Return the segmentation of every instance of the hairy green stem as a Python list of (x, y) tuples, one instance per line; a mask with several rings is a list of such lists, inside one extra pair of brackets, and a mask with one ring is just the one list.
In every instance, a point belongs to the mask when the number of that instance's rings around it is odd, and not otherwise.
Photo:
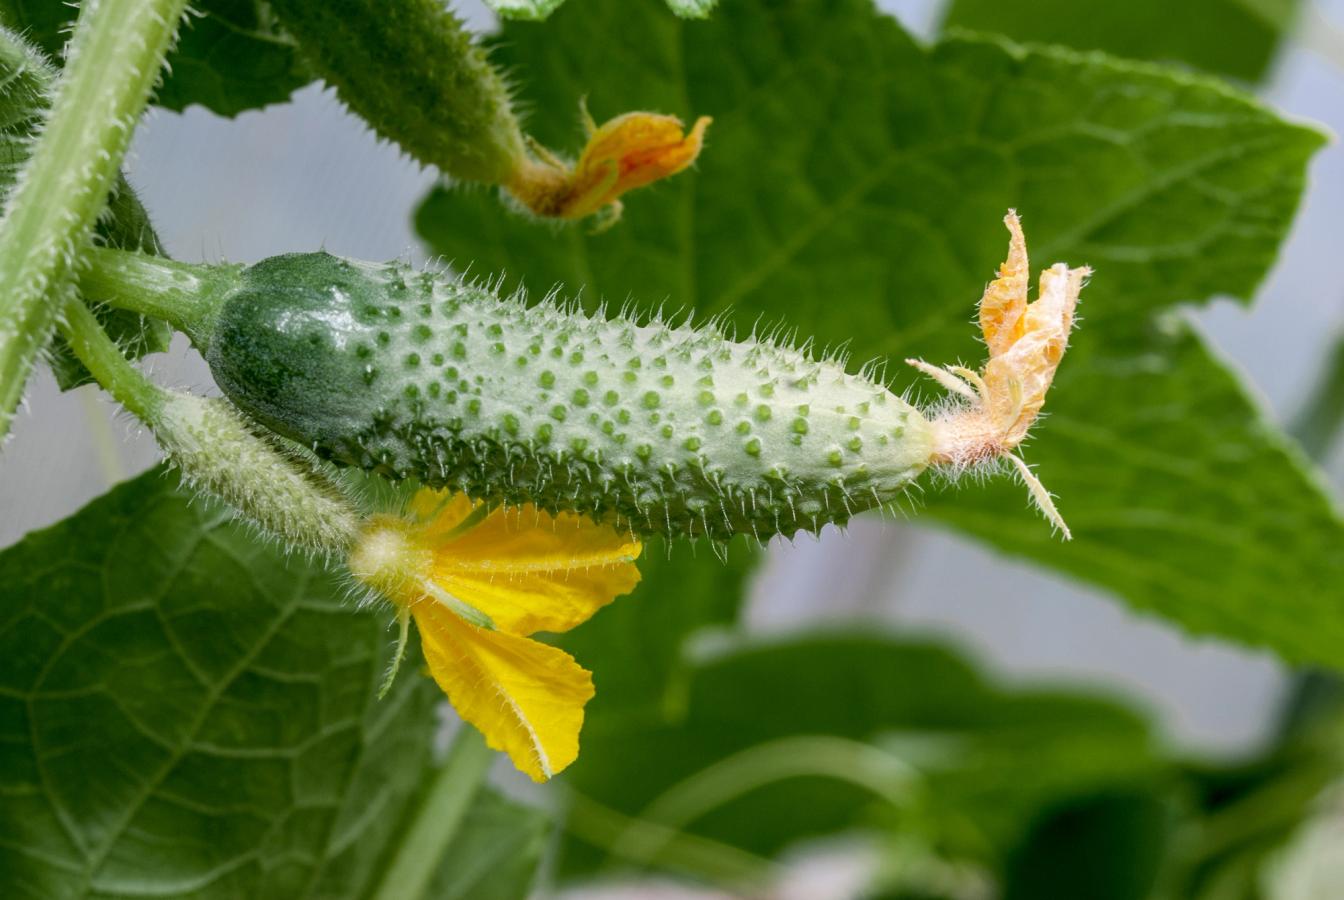
[(151, 428), (160, 419), (168, 392), (151, 382), (131, 364), (107, 334), (88, 307), (77, 296), (66, 302), (61, 328), (63, 335), (77, 356), (98, 382), (105, 389), (123, 406)]
[(830, 735), (799, 735), (754, 745), (724, 758), (673, 785), (648, 804), (626, 830), (612, 842), (610, 853), (643, 866), (659, 858), (669, 839), (706, 814), (746, 794), (771, 784), (795, 778), (833, 778), (869, 792), (900, 812), (910, 806), (920, 783), (920, 774), (899, 757), (871, 744)]
[(212, 266), (188, 264), (146, 254), (103, 248), (90, 248), (85, 257), (85, 265), (79, 276), (79, 289), (85, 296), (97, 298), (114, 306), (164, 320), (187, 335), (201, 349), (205, 348), (219, 301), (237, 285), (244, 267), (229, 265)]
[(471, 803), (485, 779), (494, 756), (479, 733), (473, 728), (463, 725), (455, 738), (448, 757), (429, 785), (424, 801), (399, 843), (397, 852), (372, 896), (376, 900), (416, 900), (423, 897), (446, 850), (460, 830)]
[(113, 186), (136, 123), (146, 103), (186, 5), (186, 0), (85, 0), (62, 78), (58, 82), (50, 113), (32, 156), (22, 171), (0, 225), (0, 439), (6, 435), (35, 360), (50, 339), (62, 294), (67, 292), (70, 275)]
[[(627, 836), (636, 829), (650, 836), (658, 836), (661, 844), (655, 860), (660, 867), (676, 869), (713, 883), (731, 885), (747, 896), (758, 895), (779, 876), (777, 863), (737, 847), (657, 823), (632, 817), (602, 804), (585, 795), (575, 792), (570, 795), (564, 826), (569, 835), (616, 858), (628, 847)], [(638, 866), (648, 866), (649, 860), (638, 847), (640, 858), (622, 861)]]

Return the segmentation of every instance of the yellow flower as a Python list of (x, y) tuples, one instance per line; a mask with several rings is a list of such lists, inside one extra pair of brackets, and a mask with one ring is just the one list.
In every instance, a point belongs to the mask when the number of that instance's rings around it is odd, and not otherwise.
[(680, 118), (646, 112), (628, 112), (597, 127), (583, 110), (588, 142), (577, 162), (571, 167), (537, 144), (533, 148), (540, 160), (528, 159), (506, 187), (525, 206), (539, 216), (576, 220), (603, 211), (606, 227), (618, 220), (622, 209), (618, 198), (628, 191), (681, 172), (696, 160), (702, 147), (705, 131), (712, 120), (701, 116), (687, 134)]
[(1028, 303), (1030, 269), (1024, 238), (1017, 214), (1010, 210), (1004, 221), (1010, 233), (1009, 254), (980, 301), (980, 323), (990, 360), (979, 373), (962, 366), (936, 367), (920, 360), (909, 359), (909, 363), (967, 401), (936, 421), (935, 462), (959, 471), (988, 460), (1006, 458), (1018, 469), (1036, 502), (1067, 539), (1072, 536), (1046, 490), (1014, 450), (1021, 444), (1044, 405), (1045, 397), (1066, 348), (1080, 292), (1091, 271), (1088, 267), (1072, 268), (1060, 262), (1041, 272), (1038, 299)]
[(517, 768), (544, 782), (576, 759), (584, 705), (594, 692), (590, 674), (565, 652), (527, 637), (536, 631), (563, 632), (579, 624), (616, 597), (633, 589), (640, 577), (634, 562), (642, 550), (639, 542), (585, 516), (568, 513), (553, 516), (530, 506), (492, 509), (461, 494), (421, 490), (405, 516), (380, 515), (369, 519), (349, 560), (352, 574), (398, 606), (404, 635), (411, 617), (416, 621), (429, 671), (462, 718), (481, 730), (491, 747), (508, 753)]

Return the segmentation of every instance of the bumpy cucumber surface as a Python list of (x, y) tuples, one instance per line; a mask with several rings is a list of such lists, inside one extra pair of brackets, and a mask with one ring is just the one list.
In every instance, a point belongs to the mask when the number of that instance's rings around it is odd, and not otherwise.
[(268, 426), (336, 462), (498, 501), (584, 511), (616, 519), (641, 532), (683, 536), (791, 533), (845, 520), (853, 513), (894, 499), (927, 466), (933, 444), (930, 426), (917, 410), (878, 384), (796, 350), (761, 341), (731, 341), (714, 327), (679, 327), (591, 317), (548, 301), (531, 307), (438, 273), (415, 272), (399, 264), (372, 265), (318, 253), (275, 257), (249, 268), (220, 304), (205, 354), (219, 385), (235, 403)]

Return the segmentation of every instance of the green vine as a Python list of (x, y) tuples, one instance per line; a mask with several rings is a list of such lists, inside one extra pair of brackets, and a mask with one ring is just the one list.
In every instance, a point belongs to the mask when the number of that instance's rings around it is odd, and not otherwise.
[(58, 82), (52, 108), (30, 160), (22, 170), (0, 226), (0, 382), (0, 439), (7, 434), (33, 364), (50, 339), (60, 304), (58, 298), (69, 291), (69, 277), (118, 176), (120, 165), (186, 6), (186, 0), (90, 0), (83, 7), (71, 45), (63, 77)]
[(76, 355), (94, 376), (98, 383), (124, 407), (147, 424), (155, 423), (160, 419), (165, 402), (165, 391), (152, 383), (128, 362), (123, 354), (105, 332), (94, 315), (82, 301), (76, 297), (68, 301), (63, 312), (62, 333)]

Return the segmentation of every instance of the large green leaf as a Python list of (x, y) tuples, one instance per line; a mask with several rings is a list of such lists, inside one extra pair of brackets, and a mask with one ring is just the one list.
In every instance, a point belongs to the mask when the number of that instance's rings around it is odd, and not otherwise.
[[(699, 874), (673, 841), (642, 833), (637, 823), (660, 826), (769, 859), (797, 840), (859, 828), (890, 827), (920, 837), (956, 856), (1001, 866), (1043, 808), (1077, 793), (1144, 783), (1158, 770), (1145, 722), (1121, 707), (1084, 696), (1053, 692), (1007, 692), (988, 685), (955, 655), (937, 646), (857, 633), (728, 646), (691, 666), (681, 713), (656, 721), (628, 715), (595, 715), (586, 727), (584, 752), (566, 777), (582, 798), (575, 815), (592, 816), (593, 802), (630, 818), (628, 827), (597, 847), (570, 840), (564, 865), (569, 874), (589, 873), (604, 864), (639, 862)], [(583, 821), (571, 824), (571, 833), (593, 834)]]
[(170, 74), (156, 94), (154, 103), (167, 109), (181, 110), (192, 104), (200, 104), (218, 114), (230, 117), (247, 110), (286, 101), (293, 92), (316, 78), (299, 55), (295, 42), (276, 27), (266, 4), (255, 0), (209, 0), (193, 5), (202, 14), (191, 17), (168, 61)]
[(1005, 250), (1004, 209), (1019, 208), (1037, 267), (1059, 260), (1097, 268), (1083, 299), (1083, 318), (1028, 453), (1073, 529), (1075, 541), (1061, 544), (1027, 507), (1022, 488), (1007, 479), (926, 497), (927, 511), (986, 541), (1103, 586), (1192, 630), (1271, 647), (1289, 659), (1344, 663), (1344, 530), (1314, 476), (1172, 306), (1221, 294), (1248, 298), (1272, 261), (1299, 201), (1306, 162), (1322, 139), (1209, 78), (1103, 57), (960, 38), (923, 48), (864, 0), (799, 4), (751, 0), (729, 3), (706, 22), (679, 21), (651, 0), (590, 0), (558, 12), (544, 27), (516, 22), (505, 27), (498, 58), (520, 74), (535, 134), (550, 147), (577, 142), (573, 111), (584, 93), (598, 118), (636, 107), (716, 117), (697, 170), (628, 197), (624, 222), (599, 236), (504, 216), (485, 195), (435, 190), (418, 211), (417, 226), (435, 251), (544, 291), (558, 284), (587, 298), (728, 313), (744, 335), (760, 317), (786, 323), (821, 346), (848, 343), (854, 359), (888, 358), (898, 386), (915, 383), (898, 360), (913, 355), (941, 363), (983, 357), (970, 325), (975, 301)]
[[(225, 116), (287, 100), (291, 93), (314, 79), (300, 58), (293, 41), (275, 27), (266, 4), (257, 0), (205, 0), (196, 4), (179, 34), (177, 45), (168, 57), (165, 79), (154, 100), (161, 107), (179, 111), (194, 103)], [(55, 60), (60, 60), (79, 5), (58, 0), (0, 0), (0, 22), (25, 34)]]
[(944, 27), (959, 27), (1001, 34), (1019, 40), (1059, 44), (1085, 50), (1096, 49), (1135, 59), (1183, 62), (1209, 71), (1251, 81), (1263, 77), (1279, 45), (1296, 18), (1301, 0), (1124, 0), (1018, 0), (1009, 4), (998, 0), (950, 0)]
[(364, 896), (413, 801), (428, 761), (437, 691), (426, 678), (403, 676), (382, 703), (375, 699), (390, 647), (385, 616), (353, 606), (340, 583), (320, 567), (285, 555), (231, 523), (222, 511), (179, 492), (157, 469), (112, 491), (63, 523), (32, 535), (0, 555), (0, 897), (21, 898), (168, 896), (278, 898)]

